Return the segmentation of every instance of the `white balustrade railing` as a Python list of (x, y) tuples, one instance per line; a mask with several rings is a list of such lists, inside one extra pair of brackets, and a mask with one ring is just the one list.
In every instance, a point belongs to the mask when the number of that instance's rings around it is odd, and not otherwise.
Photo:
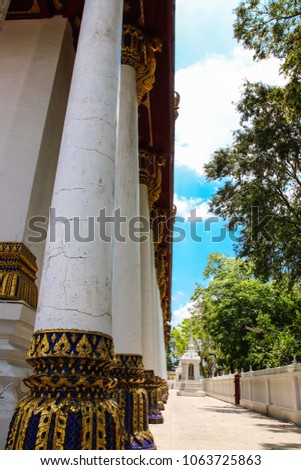
[(235, 404), (235, 393), (234, 378), (235, 378), (234, 374), (225, 375), (211, 378), (204, 380), (204, 390), (207, 395), (227, 402)]
[[(286, 366), (242, 373), (240, 377), (240, 406), (274, 417), (287, 420), (301, 425), (301, 364), (297, 363), (293, 364)], [(212, 378), (204, 380), (204, 389), (207, 395), (231, 403), (235, 404), (235, 393), (234, 374)]]

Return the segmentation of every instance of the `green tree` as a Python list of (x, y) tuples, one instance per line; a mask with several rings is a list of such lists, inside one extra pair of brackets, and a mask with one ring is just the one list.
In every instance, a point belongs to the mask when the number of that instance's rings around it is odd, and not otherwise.
[(267, 86), (260, 83), (252, 84), (246, 82), (241, 100), (236, 106), (241, 118), (241, 128), (233, 133), (233, 146), (217, 150), (213, 155), (210, 162), (205, 166), (205, 172), (208, 180), (219, 180), (223, 184), (213, 197), (211, 203), (211, 210), (228, 222), (228, 228), (238, 233), (236, 251), (239, 256), (248, 258), (253, 262), (256, 276), (266, 280), (270, 278), (285, 281), (290, 288), (301, 276), (301, 246), (300, 242), (301, 228), (301, 120), (292, 121), (287, 117), (285, 105), (285, 95), (281, 88)]
[(166, 360), (167, 370), (170, 371), (172, 370), (175, 365), (173, 356), (172, 351), (172, 342), (170, 341), (168, 345), (168, 347), (166, 351)]
[[(301, 70), (301, 59), (297, 51), (301, 49), (301, 34), (300, 30), (301, 8), (301, 2), (294, 0), (243, 0), (235, 10), (237, 18), (234, 24), (234, 32), (235, 38), (242, 42), (246, 48), (254, 50), (254, 57), (257, 59), (264, 59), (272, 55), (286, 61), (288, 70), (292, 73), (296, 70)], [(294, 57), (294, 63), (290, 62)]]
[(239, 6), (235, 10), (236, 16), (236, 20), (234, 24), (234, 37), (247, 48), (253, 51), (255, 60), (265, 59), (272, 56), (280, 59), (281, 63), (280, 70), (289, 80), (284, 89), (286, 96), (286, 100), (290, 107), (298, 112), (299, 116), (301, 111), (301, 86), (300, 82), (301, 70), (301, 2), (297, 0), (245, 0), (240, 2)]
[(190, 337), (191, 327), (191, 322), (189, 318), (186, 318), (176, 327), (172, 329), (171, 336), (171, 340), (173, 344), (173, 355), (177, 358), (177, 362), (185, 352), (188, 346)]
[(255, 60), (261, 60), (273, 56), (280, 60), (280, 72), (286, 76), (288, 82), (282, 87), (272, 87), (259, 83), (254, 84), (246, 83), (241, 99), (236, 107), (241, 117), (241, 128), (233, 133), (233, 144), (229, 147), (217, 150), (205, 170), (208, 180), (221, 180), (223, 185), (212, 199), (211, 209), (229, 223), (228, 227), (239, 234), (235, 248), (237, 255), (248, 258), (253, 261), (256, 276), (264, 280), (275, 279), (284, 283), (290, 289), (301, 277), (301, 249), (300, 245), (301, 223), (301, 100), (301, 2), (288, 0), (242, 0), (235, 10), (234, 36), (245, 47), (253, 51)]
[(214, 252), (208, 258), (208, 264), (204, 272), (205, 276), (213, 276), (206, 288), (197, 287), (193, 296), (193, 300), (202, 299), (202, 326), (205, 332), (217, 346), (217, 362), (224, 370), (247, 369), (251, 366), (257, 369), (264, 368), (268, 362), (272, 365), (283, 365), (292, 361), (292, 354), (298, 354), (300, 350), (300, 341), (294, 335), (295, 330), (293, 325), (296, 314), (296, 300), (293, 295), (285, 292), (274, 282), (263, 283), (253, 277), (253, 264), (245, 260), (228, 257)]
[(283, 326), (283, 329), (276, 328), (268, 314), (259, 314), (257, 320), (257, 327), (249, 330), (251, 330), (246, 337), (249, 342), (249, 351), (248, 358), (254, 369), (259, 369), (267, 366), (274, 367), (291, 363), (294, 355), (300, 354), (300, 343), (294, 333), (295, 333), (294, 328), (290, 325)]

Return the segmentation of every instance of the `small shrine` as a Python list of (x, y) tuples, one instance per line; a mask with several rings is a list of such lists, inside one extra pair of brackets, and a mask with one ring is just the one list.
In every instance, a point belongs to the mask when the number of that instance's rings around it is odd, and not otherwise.
[(197, 352), (196, 352), (192, 337), (191, 335), (189, 345), (185, 353), (182, 357), (176, 372), (176, 387), (178, 390), (177, 395), (188, 396), (205, 396), (205, 393), (203, 389), (203, 380), (200, 375), (200, 358)]

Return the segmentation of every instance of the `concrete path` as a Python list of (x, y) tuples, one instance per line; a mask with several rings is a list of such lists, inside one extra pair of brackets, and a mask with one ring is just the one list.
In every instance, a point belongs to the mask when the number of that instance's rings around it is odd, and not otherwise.
[(208, 397), (193, 397), (177, 396), (175, 390), (170, 390), (169, 400), (163, 412), (164, 424), (156, 425), (150, 425), (158, 450), (269, 450), (273, 449), (284, 450), (296, 449), (301, 450), (301, 427), (281, 421)]

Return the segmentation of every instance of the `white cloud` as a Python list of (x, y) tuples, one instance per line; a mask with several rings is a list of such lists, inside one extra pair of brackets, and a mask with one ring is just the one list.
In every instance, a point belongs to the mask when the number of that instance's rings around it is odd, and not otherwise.
[(172, 299), (173, 301), (177, 301), (181, 298), (185, 297), (185, 292), (183, 291), (177, 291), (172, 297)]
[(253, 61), (251, 52), (239, 46), (234, 49), (230, 58), (219, 55), (213, 55), (184, 69), (179, 70), (176, 74), (176, 89), (181, 98), (180, 103), (179, 116), (176, 122), (176, 165), (185, 165), (194, 170), (199, 174), (203, 174), (203, 166), (210, 158), (213, 152), (221, 147), (232, 143), (232, 132), (239, 127), (239, 119), (233, 103), (239, 100), (245, 78), (251, 82), (260, 81), (272, 84), (283, 83), (283, 78), (278, 76), (279, 62), (275, 59), (258, 62)]
[(191, 211), (196, 210), (195, 216), (200, 217), (206, 218), (210, 213), (209, 208), (209, 204), (201, 198), (188, 198), (174, 194), (174, 203), (177, 208), (177, 216), (182, 217), (186, 219), (193, 214), (191, 214)]
[[(176, 0), (176, 8), (178, 12), (179, 16), (185, 15), (190, 15), (192, 18), (202, 18), (205, 16), (215, 14), (215, 15), (224, 14), (231, 15), (233, 10), (238, 4), (237, 0), (227, 0), (227, 4), (225, 8), (225, 0)], [(200, 21), (199, 19), (196, 21)]]
[(190, 313), (189, 309), (191, 309), (193, 305), (193, 302), (189, 302), (184, 305), (185, 306), (180, 306), (177, 310), (173, 311), (172, 316), (171, 324), (174, 328), (175, 327), (182, 322), (185, 318), (189, 318), (190, 317)]

